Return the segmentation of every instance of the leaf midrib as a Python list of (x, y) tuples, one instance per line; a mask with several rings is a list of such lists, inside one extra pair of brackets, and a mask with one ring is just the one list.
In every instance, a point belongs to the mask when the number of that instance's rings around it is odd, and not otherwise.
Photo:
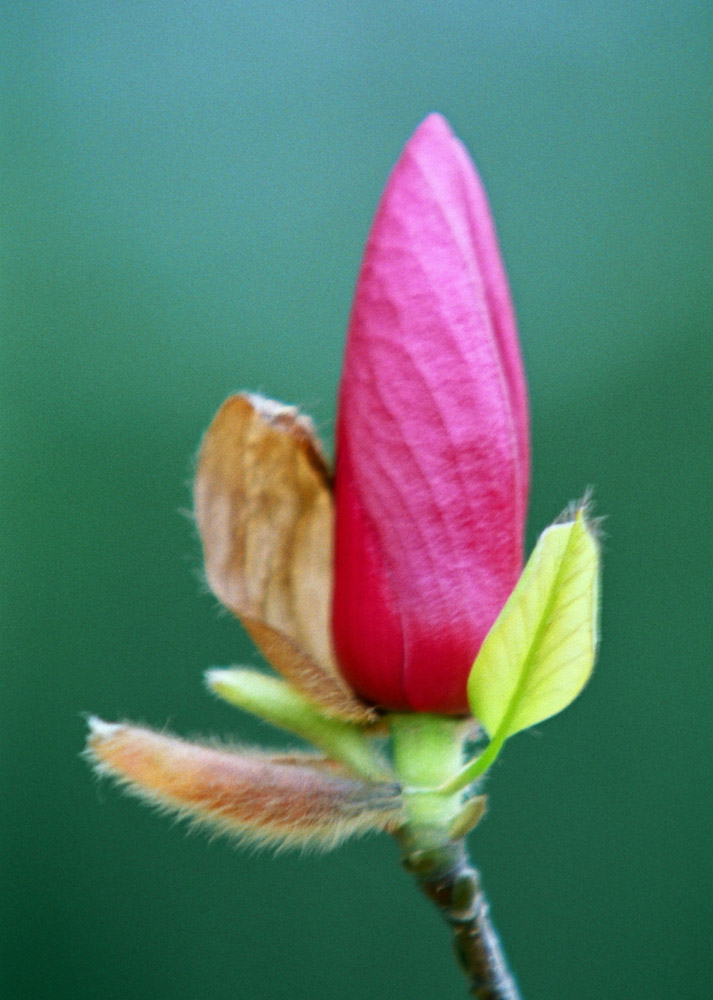
[(507, 728), (517, 710), (519, 701), (531, 675), (535, 652), (542, 640), (543, 635), (547, 628), (556, 602), (559, 586), (561, 582), (563, 573), (573, 542), (574, 531), (579, 521), (574, 520), (572, 527), (555, 576), (552, 583), (543, 614), (528, 649), (519, 678), (511, 696), (500, 724), (492, 739), (493, 743), (502, 742), (508, 737)]

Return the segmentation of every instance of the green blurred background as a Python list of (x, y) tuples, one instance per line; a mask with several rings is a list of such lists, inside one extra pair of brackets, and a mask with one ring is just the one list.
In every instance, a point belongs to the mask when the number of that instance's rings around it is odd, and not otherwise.
[(511, 742), (490, 781), (491, 811), (471, 840), (513, 965), (528, 1000), (708, 998), (712, 995), (713, 865), (711, 846), (711, 501), (713, 6), (703, 2), (337, 2), (330, 0), (213, 3), (22, 0), (2, 5), (3, 204), (2, 343), (3, 660), (2, 987), (13, 998), (311, 998), (458, 998), (464, 993), (444, 929), (398, 866), (395, 845), (385, 838), (353, 843), (328, 856), (254, 855), (185, 831), (93, 779), (81, 759), (85, 710), (195, 733), (231, 735), (283, 745), (279, 736), (207, 696), (200, 675), (210, 665), (259, 661), (238, 627), (201, 588), (199, 546), (186, 516), (193, 453), (215, 409), (230, 391), (248, 387), (304, 406), (330, 440), (344, 331), (363, 242), (386, 175), (412, 129), (433, 108), (444, 112), (472, 151), (489, 188), (516, 301), (531, 389), (535, 460), (529, 543), (568, 501), (593, 484), (599, 513), (607, 514), (602, 647), (595, 679), (570, 711)]

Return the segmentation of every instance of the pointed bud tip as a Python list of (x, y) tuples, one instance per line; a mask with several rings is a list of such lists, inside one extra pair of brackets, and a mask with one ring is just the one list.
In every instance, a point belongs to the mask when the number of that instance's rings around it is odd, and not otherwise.
[(228, 668), (211, 668), (204, 672), (203, 678), (206, 686), (212, 693), (219, 693), (221, 686), (224, 682), (227, 674), (230, 672)]
[(408, 140), (404, 149), (404, 153), (411, 153), (418, 156), (422, 153), (427, 156), (440, 153), (451, 158), (454, 148), (458, 141), (447, 119), (441, 114), (437, 112), (431, 112), (417, 127)]
[(297, 698), (301, 697), (298, 692), (293, 691), (290, 685), (281, 679), (270, 674), (247, 667), (228, 667), (224, 668), (211, 668), (204, 673), (204, 682), (211, 692), (240, 707), (254, 712), (255, 706), (254, 699), (267, 697), (271, 700), (289, 691)]
[(415, 131), (412, 138), (419, 137), (427, 137), (440, 140), (453, 138), (453, 132), (447, 119), (439, 112), (434, 111), (427, 115), (420, 124)]
[(114, 723), (109, 723), (94, 715), (90, 715), (87, 719), (87, 723), (89, 731), (88, 737), (88, 741), (91, 745), (108, 741), (116, 736), (125, 727), (120, 724)]

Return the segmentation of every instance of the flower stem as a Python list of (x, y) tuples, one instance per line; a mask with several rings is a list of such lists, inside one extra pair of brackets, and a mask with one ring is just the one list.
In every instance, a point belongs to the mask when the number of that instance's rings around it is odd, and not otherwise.
[(423, 892), (439, 909), (446, 923), (451, 927), (456, 957), (468, 981), (469, 995), (479, 1000), (520, 1000), (520, 994), (514, 979), (509, 970), (498, 935), (490, 919), (488, 902), (480, 882), (479, 872), (471, 866), (463, 841), (450, 844), (438, 851), (418, 851), (404, 856), (403, 865), (415, 878)]
[[(475, 799), (466, 800), (464, 788), (472, 781), (472, 765), (462, 770), (463, 749), (469, 729), (466, 721), (424, 714), (390, 715), (394, 769), (403, 786), (404, 820), (395, 835), (401, 846), (403, 865), (414, 877), (424, 893), (439, 909), (452, 931), (456, 956), (467, 978), (471, 996), (480, 1000), (520, 1000), (518, 989), (509, 971), (498, 936), (489, 918), (489, 907), (476, 870), (470, 863), (462, 833), (463, 810)], [(479, 760), (487, 765), (500, 747), (491, 744)]]

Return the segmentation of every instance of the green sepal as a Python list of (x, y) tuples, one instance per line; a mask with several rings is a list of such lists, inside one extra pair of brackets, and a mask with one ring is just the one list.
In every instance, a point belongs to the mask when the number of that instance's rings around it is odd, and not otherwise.
[(332, 758), (343, 763), (359, 776), (374, 781), (392, 780), (393, 776), (372, 742), (359, 726), (323, 715), (315, 704), (282, 680), (248, 668), (211, 669), (205, 674), (207, 687), (226, 701), (304, 739)]
[(487, 807), (487, 795), (478, 795), (466, 801), (461, 810), (452, 821), (449, 830), (449, 836), (451, 840), (458, 840), (464, 837), (476, 827), (485, 814)]

